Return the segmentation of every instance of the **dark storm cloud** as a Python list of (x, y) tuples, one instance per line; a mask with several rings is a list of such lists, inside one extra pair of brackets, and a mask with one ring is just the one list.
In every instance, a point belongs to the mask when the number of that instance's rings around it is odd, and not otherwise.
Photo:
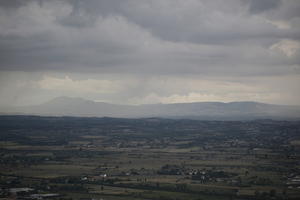
[(248, 3), (249, 3), (249, 10), (250, 12), (255, 14), (263, 12), (269, 10), (274, 9), (280, 6), (281, 2), (281, 0), (243, 0)]
[[(281, 0), (249, 0), (240, 2), (239, 0), (228, 0), (225, 6), (223, 1), (216, 0), (214, 1), (187, 1), (188, 3), (180, 5), (180, 1), (166, 1), (160, 4), (156, 1), (125, 0), (121, 1), (115, 0), (110, 1), (96, 0), (92, 0), (87, 3), (81, 0), (70, 0), (73, 9), (72, 13), (60, 22), (64, 25), (76, 25), (80, 26), (89, 25), (94, 22), (97, 16), (103, 16), (105, 17), (117, 15), (123, 16), (131, 22), (137, 24), (161, 39), (171, 41), (181, 41), (212, 44), (239, 41), (245, 39), (252, 39), (259, 40), (260, 38), (269, 39), (271, 38), (276, 39), (284, 37), (293, 38), (299, 36), (298, 32), (296, 33), (278, 30), (270, 25), (262, 24), (249, 24), (243, 21), (235, 20), (237, 12), (242, 11), (245, 5), (249, 6), (249, 11), (253, 14), (257, 14), (269, 10), (278, 8), (281, 4)], [(290, 10), (296, 6), (290, 6)], [(190, 7), (185, 5), (191, 3)]]
[(234, 0), (223, 1), (195, 0), (180, 1), (175, 0), (155, 1), (127, 0), (101, 0), (31, 1), (5, 0), (0, 2), (0, 69), (5, 70), (19, 70), (28, 71), (53, 70), (90, 72), (92, 71), (118, 73), (122, 72), (133, 73), (149, 73), (178, 74), (182, 73), (217, 74), (262, 74), (285, 73), (298, 72), (299, 58), (298, 46), (300, 31), (300, 23), (295, 10), (300, 5), (299, 1), (259, 0), (244, 1)]
[(0, 1), (0, 6), (6, 8), (17, 8), (25, 5), (27, 3), (23, 0), (9, 0), (5, 1)]
[(86, 1), (80, 0), (67, 0), (67, 1), (72, 7), (72, 12), (68, 15), (60, 19), (57, 21), (63, 25), (77, 27), (88, 26), (93, 25), (98, 17), (101, 16), (105, 17), (113, 15), (123, 15), (124, 6), (126, 6), (128, 2), (127, 0), (120, 1), (118, 0), (112, 0), (108, 1), (104, 0), (89, 0), (88, 3)]
[(2, 7), (6, 9), (16, 9), (20, 7), (24, 6), (32, 1), (36, 1), (40, 6), (43, 6), (43, 1), (45, 0), (2, 0), (4, 1), (0, 1), (0, 7)]

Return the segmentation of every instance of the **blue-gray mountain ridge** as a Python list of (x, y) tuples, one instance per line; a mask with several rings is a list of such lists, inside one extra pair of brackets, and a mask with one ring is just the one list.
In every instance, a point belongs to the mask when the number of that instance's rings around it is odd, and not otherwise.
[(32, 106), (26, 106), (10, 108), (6, 111), (2, 111), (2, 113), (9, 114), (22, 114), (31, 115), (54, 116), (69, 116), (92, 117), (111, 117), (134, 118), (159, 117), (166, 118), (200, 119), (203, 120), (241, 120), (264, 119), (300, 119), (300, 106), (282, 105), (269, 104), (256, 102), (232, 102), (228, 103), (216, 102), (205, 102), (185, 103), (163, 104), (128, 105), (119, 105), (93, 101), (80, 98), (62, 97), (58, 97), (43, 104)]

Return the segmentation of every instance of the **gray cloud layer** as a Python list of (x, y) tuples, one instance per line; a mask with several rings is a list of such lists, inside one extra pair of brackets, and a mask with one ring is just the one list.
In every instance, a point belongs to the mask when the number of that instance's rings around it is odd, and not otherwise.
[[(236, 73), (240, 74), (299, 73), (299, 53), (298, 49), (300, 30), (299, 11), (296, 15), (295, 8), (299, 8), (299, 1), (260, 0), (242, 1), (233, 0), (223, 1), (194, 0), (182, 1), (140, 1), (135, 0), (111, 1), (92, 0), (88, 1), (75, 0), (63, 1), (10, 1), (1, 1), (0, 40), (0, 68), (4, 70), (71, 70), (115, 72), (166, 73), (204, 73), (213, 74)], [(269, 48), (282, 40), (291, 40), (290, 45), (283, 43), (281, 48)], [(294, 49), (290, 56), (286, 56), (286, 51)], [(287, 14), (293, 9), (294, 15)]]
[[(300, 2), (296, 0), (225, 0), (135, 0), (48, 0), (2, 0), (0, 4), (0, 84), (0, 94), (5, 97), (0, 103), (5, 104), (23, 100), (30, 103), (33, 96), (41, 101), (60, 95), (79, 96), (120, 103), (119, 99), (124, 99), (125, 103), (173, 102), (207, 100), (254, 100), (281, 103), (294, 103), (300, 100), (300, 96), (296, 86), (299, 82), (300, 68)], [(257, 85), (254, 80), (259, 80)], [(96, 76), (91, 78), (92, 73)], [(271, 87), (277, 84), (276, 88)]]

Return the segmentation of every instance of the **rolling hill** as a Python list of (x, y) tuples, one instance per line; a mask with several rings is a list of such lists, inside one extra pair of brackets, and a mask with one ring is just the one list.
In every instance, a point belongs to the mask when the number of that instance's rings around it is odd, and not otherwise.
[(152, 117), (173, 118), (199, 119), (204, 120), (241, 120), (264, 119), (300, 119), (300, 106), (280, 105), (269, 104), (254, 102), (232, 102), (228, 103), (216, 102), (203, 102), (187, 103), (165, 104), (126, 105), (119, 105), (93, 101), (80, 98), (63, 97), (59, 97), (40, 105), (17, 107), (11, 108), (4, 113), (9, 114), (22, 114), (31, 115), (54, 116), (70, 116), (93, 117), (111, 117), (134, 118)]

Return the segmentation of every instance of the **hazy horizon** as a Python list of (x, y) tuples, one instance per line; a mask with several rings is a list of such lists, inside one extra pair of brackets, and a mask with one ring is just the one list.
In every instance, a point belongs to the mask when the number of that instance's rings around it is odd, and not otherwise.
[[(146, 105), (165, 104), (176, 104), (195, 103), (225, 103), (223, 104), (232, 103), (238, 103), (243, 102), (258, 103), (276, 105), (287, 105), (288, 107), (288, 104), (274, 104), (266, 102), (252, 101), (200, 101), (182, 102), (164, 103), (160, 102), (154, 103), (143, 103), (139, 104), (137, 103), (133, 104), (123, 103), (115, 103), (107, 102), (99, 100), (95, 100), (82, 97), (72, 96), (58, 96), (51, 99), (45, 101), (38, 104), (34, 104), (22, 105), (23, 106), (33, 106), (46, 104), (51, 102), (54, 100), (64, 98), (72, 100), (73, 99), (78, 99), (86, 101), (89, 101), (97, 103), (103, 103), (116, 105), (120, 105), (137, 106)], [(299, 106), (300, 104), (296, 105), (297, 104), (292, 104), (289, 106)]]
[(299, 120), (300, 116), (300, 106), (276, 105), (249, 101), (243, 102), (230, 102), (226, 103), (220, 102), (193, 102), (189, 103), (151, 104), (129, 105), (123, 104), (115, 104), (91, 101), (83, 98), (59, 97), (43, 104), (28, 106), (10, 107), (0, 108), (0, 112), (5, 115), (26, 115), (49, 116), (66, 116), (89, 117), (106, 117), (129, 118), (152, 118), (152, 117), (176, 119), (188, 119), (211, 120), (250, 120), (263, 119), (286, 120)]
[(95, 0), (86, 1), (78, 0), (55, 0), (51, 1), (37, 0), (22, 1), (18, 0), (5, 0), (0, 2), (0, 107), (35, 105), (44, 103), (59, 96), (78, 97), (99, 102), (130, 105), (202, 102), (222, 102), (251, 101), (283, 105), (300, 105), (300, 2), (296, 0), (230, 0), (226, 1), (196, 0), (179, 1), (175, 0), (154, 1), (138, 0), (117, 0), (113, 1)]

